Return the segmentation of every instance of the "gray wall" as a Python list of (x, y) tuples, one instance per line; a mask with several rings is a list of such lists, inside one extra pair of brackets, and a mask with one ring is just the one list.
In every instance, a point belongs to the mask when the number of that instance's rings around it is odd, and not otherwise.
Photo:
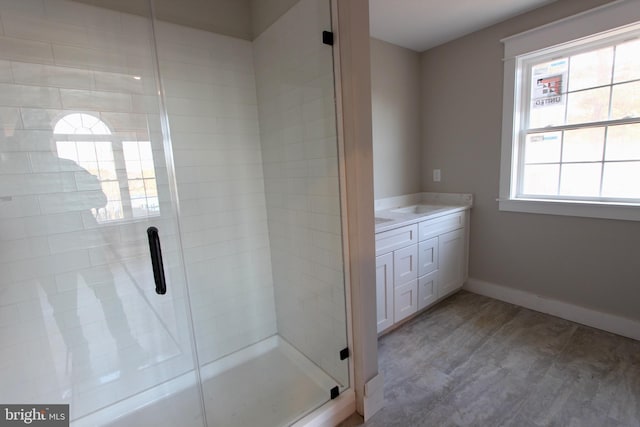
[[(501, 133), (502, 83), (503, 71), (501, 38), (571, 15), (607, 2), (603, 0), (567, 0), (558, 2), (422, 53), (423, 151), (423, 170), (422, 183), (424, 191), (473, 192), (477, 199), (471, 215), (470, 275), (475, 278), (640, 320), (640, 222), (619, 221), (503, 212), (498, 211), (496, 199), (498, 194)], [(442, 183), (432, 183), (430, 170), (442, 167)]]
[(374, 193), (375, 199), (419, 192), (421, 187), (420, 168), (421, 139), (420, 112), (421, 105), (419, 93), (421, 85), (420, 66), (420, 53), (376, 39), (371, 39), (371, 67), (373, 138), (374, 162)]
[[(155, 0), (157, 19), (177, 24), (209, 31), (214, 33), (252, 40), (260, 34), (299, 1), (297, 0)], [(79, 2), (139, 15), (148, 15), (148, 5), (147, 0), (74, 0)]]
[(257, 37), (295, 4), (300, 0), (249, 0), (251, 9), (251, 26), (253, 39)]

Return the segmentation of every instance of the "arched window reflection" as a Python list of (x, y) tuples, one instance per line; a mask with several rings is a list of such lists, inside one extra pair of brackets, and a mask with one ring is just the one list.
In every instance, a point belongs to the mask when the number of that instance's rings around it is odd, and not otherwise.
[(91, 210), (99, 223), (159, 215), (159, 205), (153, 156), (150, 142), (124, 140), (114, 135), (106, 124), (97, 117), (83, 113), (71, 113), (58, 120), (54, 127), (57, 153), (59, 157), (72, 160), (98, 178), (108, 201), (105, 207)]

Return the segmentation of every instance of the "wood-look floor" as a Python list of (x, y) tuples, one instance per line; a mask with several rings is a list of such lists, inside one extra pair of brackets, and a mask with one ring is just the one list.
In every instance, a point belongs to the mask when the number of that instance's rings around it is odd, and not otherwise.
[(595, 427), (640, 426), (640, 342), (478, 295), (462, 291), (379, 340), (379, 365), (385, 381), (385, 407), (365, 424), (355, 415), (340, 426), (392, 427), (433, 426), (510, 426), (519, 427), (548, 426)]

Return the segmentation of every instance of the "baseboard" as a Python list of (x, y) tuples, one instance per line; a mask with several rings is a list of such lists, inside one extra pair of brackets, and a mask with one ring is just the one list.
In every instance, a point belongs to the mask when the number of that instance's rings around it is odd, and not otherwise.
[(363, 402), (364, 408), (364, 420), (366, 421), (384, 407), (384, 382), (382, 373), (380, 371), (377, 375), (366, 383), (364, 388), (365, 390)]
[(551, 315), (633, 339), (640, 340), (640, 321), (602, 312), (592, 309), (561, 301), (544, 297), (536, 294), (503, 286), (473, 278), (469, 278), (463, 287), (467, 291), (489, 297)]
[(346, 419), (356, 411), (355, 394), (352, 389), (348, 389), (334, 399), (314, 411), (292, 425), (292, 427), (331, 427), (335, 426)]

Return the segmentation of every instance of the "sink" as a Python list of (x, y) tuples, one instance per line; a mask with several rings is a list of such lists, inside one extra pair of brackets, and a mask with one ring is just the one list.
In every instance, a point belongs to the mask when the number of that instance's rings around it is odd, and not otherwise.
[(375, 224), (380, 224), (385, 222), (392, 221), (392, 219), (384, 218), (375, 217)]
[(396, 209), (390, 210), (395, 213), (416, 214), (421, 214), (433, 212), (438, 210), (443, 207), (439, 205), (427, 205), (419, 204), (415, 205)]

